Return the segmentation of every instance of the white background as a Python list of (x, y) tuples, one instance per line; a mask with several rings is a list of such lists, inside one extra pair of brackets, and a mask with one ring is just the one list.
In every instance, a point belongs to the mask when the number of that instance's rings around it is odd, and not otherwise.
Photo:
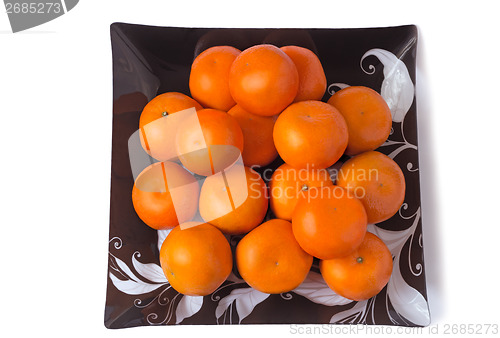
[(151, 327), (108, 331), (103, 324), (107, 272), (112, 102), (112, 76), (109, 25), (115, 21), (165, 26), (234, 27), (362, 27), (416, 24), (419, 29), (417, 97), (425, 259), (432, 323), (442, 331), (446, 324), (477, 324), (500, 323), (497, 310), (500, 303), (498, 288), (499, 246), (499, 197), (500, 55), (498, 10), (493, 1), (420, 1), (411, 3), (399, 1), (235, 1), (83, 1), (67, 14), (51, 22), (24, 32), (12, 34), (3, 7), (0, 16), (0, 179), (0, 249), (1, 331), (8, 332), (12, 327), (19, 336), (47, 333), (53, 335), (63, 333), (73, 336), (176, 336), (194, 333), (253, 337), (257, 334), (292, 335), (289, 326), (199, 327)]

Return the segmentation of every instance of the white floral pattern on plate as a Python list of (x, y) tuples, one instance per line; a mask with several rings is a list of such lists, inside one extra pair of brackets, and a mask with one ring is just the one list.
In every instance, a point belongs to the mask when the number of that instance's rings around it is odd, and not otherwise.
[[(360, 63), (361, 68), (365, 73), (370, 75), (375, 73), (375, 67), (370, 64), (367, 71), (363, 66), (363, 61), (369, 56), (373, 56), (377, 57), (384, 67), (383, 71), (384, 77), (381, 88), (380, 93), (387, 103), (391, 111), (393, 121), (399, 123), (403, 121), (406, 114), (410, 108), (414, 100), (414, 85), (411, 79), (406, 65), (395, 54), (383, 49), (376, 48), (368, 51), (362, 56)], [(335, 88), (343, 89), (350, 86), (344, 83), (334, 83), (328, 86), (328, 91), (331, 95), (335, 92)], [(401, 57), (416, 43), (416, 39), (411, 39), (403, 50)]]

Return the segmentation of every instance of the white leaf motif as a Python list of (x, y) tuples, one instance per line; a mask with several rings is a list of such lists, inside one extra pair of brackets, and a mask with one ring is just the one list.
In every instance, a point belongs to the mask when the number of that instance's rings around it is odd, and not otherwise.
[(427, 303), (422, 294), (405, 282), (401, 274), (399, 266), (399, 257), (395, 257), (393, 273), (387, 287), (390, 300), (395, 310), (401, 315), (416, 325), (425, 326), (430, 325), (430, 316)]
[[(130, 269), (125, 262), (114, 256), (113, 256), (116, 263), (120, 270), (114, 269), (123, 275), (127, 279), (123, 280), (118, 278), (110, 272), (109, 275), (112, 282), (115, 287), (119, 290), (125, 293), (132, 295), (136, 295), (148, 293), (155, 290), (163, 285), (167, 282), (166, 277), (163, 281), (163, 283), (147, 283), (139, 279)], [(152, 268), (147, 264), (143, 264), (135, 260), (135, 254), (133, 257), (133, 263), (137, 270), (141, 275), (147, 270)], [(148, 267), (143, 267), (140, 265), (145, 265)]]
[(178, 304), (176, 311), (176, 325), (186, 318), (190, 317), (195, 314), (201, 309), (203, 302), (203, 296), (183, 296), (181, 300)]
[(387, 246), (394, 257), (393, 268), (392, 274), (387, 286), (387, 295), (396, 312), (416, 325), (427, 326), (430, 322), (430, 316), (427, 302), (421, 293), (412, 287), (403, 279), (400, 269), (400, 261), (401, 251), (406, 242), (413, 237), (421, 215), (419, 208), (412, 216), (408, 217), (401, 215), (400, 209), (400, 216), (406, 219), (414, 218), (412, 226), (405, 230), (399, 231), (393, 231), (382, 229), (372, 224), (368, 224), (368, 231), (378, 236)]
[(153, 284), (145, 283), (141, 281), (127, 280), (122, 280), (118, 278), (111, 273), (109, 274), (110, 278), (114, 286), (119, 290), (124, 293), (131, 295), (138, 295), (148, 293), (162, 286), (162, 284)]
[(161, 248), (161, 247), (164, 241), (170, 232), (172, 230), (170, 229), (166, 230), (159, 230), (157, 231), (158, 241), (157, 245), (160, 252)]
[(252, 288), (240, 288), (232, 290), (229, 295), (225, 297), (220, 300), (215, 312), (217, 318), (220, 318), (233, 302), (236, 302), (236, 308), (238, 315), (240, 323), (245, 318), (252, 312), (256, 305), (267, 299), (270, 295), (266, 293), (263, 293)]
[(412, 227), (402, 231), (393, 231), (380, 228), (373, 224), (368, 224), (367, 231), (372, 233), (381, 239), (386, 245), (390, 251), (393, 256), (397, 256), (400, 252), (402, 247), (409, 237), (414, 232), (414, 228)]
[(126, 263), (116, 257), (113, 256), (115, 259), (116, 264), (119, 268), (121, 270), (120, 272), (126, 277), (131, 280), (136, 282), (139, 280), (133, 273), (127, 265)]
[(367, 305), (368, 301), (364, 300), (359, 302), (351, 308), (347, 310), (338, 313), (332, 316), (330, 323), (355, 323), (364, 317), (367, 310)]
[(291, 291), (302, 296), (316, 303), (329, 306), (342, 305), (348, 304), (353, 301), (336, 294), (333, 290), (331, 290), (328, 286), (320, 274), (316, 272), (310, 271), (305, 280), (295, 289)]
[[(392, 53), (386, 50), (377, 48), (367, 51), (362, 57), (360, 63), (362, 69), (368, 74), (374, 74), (375, 68), (372, 64), (368, 67), (370, 71), (366, 71), (363, 67), (362, 63), (366, 57), (372, 55), (377, 57), (384, 66), (384, 78), (381, 89), (381, 94), (387, 103), (392, 113), (392, 118), (394, 122), (402, 122), (406, 114), (412, 105), (414, 98), (414, 86), (406, 66), (401, 60)], [(412, 39), (404, 49), (403, 54), (412, 47), (416, 40)]]
[(169, 283), (161, 267), (154, 263), (149, 263), (145, 264), (138, 261), (136, 257), (140, 257), (140, 252), (135, 252), (132, 258), (132, 262), (134, 267), (139, 274), (150, 281), (156, 283)]

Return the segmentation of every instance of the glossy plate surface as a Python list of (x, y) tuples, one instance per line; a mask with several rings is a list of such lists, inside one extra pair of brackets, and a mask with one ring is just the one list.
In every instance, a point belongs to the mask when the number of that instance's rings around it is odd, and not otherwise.
[[(116, 23), (111, 26), (111, 38), (113, 53), (113, 120), (108, 280), (105, 314), (105, 325), (109, 328), (172, 324), (305, 323), (372, 324), (411, 326), (427, 326), (430, 322), (424, 270), (417, 134), (417, 116), (415, 90), (417, 28), (411, 25), (395, 27), (352, 29), (217, 29), (156, 27)], [(159, 248), (168, 231), (156, 231), (143, 224), (133, 209), (131, 195), (134, 179), (129, 152), (129, 140), (138, 129), (139, 116), (146, 103), (158, 94), (173, 91), (189, 94), (188, 80), (192, 61), (203, 50), (216, 45), (231, 45), (241, 50), (259, 43), (270, 43), (278, 46), (297, 45), (312, 49), (322, 61), (329, 87), (322, 101), (327, 100), (334, 91), (349, 85), (365, 85), (381, 93), (390, 106), (393, 117), (392, 131), (387, 142), (378, 149), (395, 160), (403, 170), (407, 186), (404, 204), (393, 218), (375, 225), (369, 225), (369, 230), (379, 236), (388, 246), (394, 257), (394, 270), (389, 284), (375, 297), (367, 301), (355, 302), (339, 297), (325, 285), (315, 261), (307, 279), (294, 291), (276, 295), (264, 294), (249, 287), (234, 270), (229, 279), (211, 295), (204, 297), (183, 296), (171, 288), (159, 265)], [(234, 236), (229, 239), (233, 249), (242, 236)], [(275, 169), (283, 162), (279, 158), (267, 167)], [(269, 210), (267, 219), (274, 217)]]

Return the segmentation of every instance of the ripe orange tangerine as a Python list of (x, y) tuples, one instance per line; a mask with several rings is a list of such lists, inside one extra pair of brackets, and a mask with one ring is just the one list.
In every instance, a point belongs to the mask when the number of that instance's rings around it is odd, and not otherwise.
[(285, 109), (279, 116), (275, 124), (273, 132), (273, 137), (276, 148), (279, 154), (284, 161), (295, 168), (320, 169), (324, 169), (334, 164), (343, 154), (348, 142), (348, 129), (344, 119), (337, 109), (326, 103), (312, 100), (294, 103)]
[(297, 169), (285, 163), (276, 169), (273, 174), (269, 183), (270, 193), (270, 207), (277, 218), (291, 221), (293, 212), (299, 198), (303, 196), (308, 190), (314, 187), (320, 187), (333, 185), (330, 175), (326, 169)]
[(273, 130), (276, 119), (276, 116), (261, 116), (249, 113), (240, 106), (236, 105), (228, 111), (228, 114), (236, 119), (242, 130), (244, 138), (244, 148), (242, 154), (243, 163), (247, 166), (264, 166), (270, 164), (278, 155), (273, 139)]
[(144, 108), (141, 114), (139, 122), (140, 140), (143, 149), (151, 156), (159, 161), (165, 161), (174, 159), (177, 155), (174, 142), (176, 136), (173, 132), (175, 128), (170, 125), (170, 120), (163, 120), (172, 114), (191, 108), (198, 110), (203, 108), (200, 104), (186, 95), (176, 92), (168, 92), (159, 95), (152, 99)]
[(193, 175), (177, 164), (169, 161), (155, 163), (149, 166), (142, 171), (135, 180), (132, 192), (132, 200), (135, 211), (142, 221), (152, 228), (157, 229), (169, 229), (174, 227), (181, 223), (191, 220), (194, 216), (197, 210), (197, 199), (199, 195), (199, 184)]
[(367, 227), (367, 217), (362, 203), (356, 198), (348, 194), (347, 190), (337, 186), (328, 186), (309, 190), (298, 201), (292, 216), (293, 233), (301, 247), (310, 254), (320, 259), (331, 259), (346, 256), (355, 250), (361, 243), (365, 235)]
[(321, 63), (318, 57), (309, 49), (297, 46), (285, 46), (280, 49), (285, 52), (292, 60), (297, 68), (299, 76), (299, 88), (296, 96), (294, 102), (309, 100), (321, 100), (326, 91), (327, 83), (325, 74)]
[(203, 296), (211, 294), (227, 279), (232, 269), (232, 254), (229, 243), (223, 234), (215, 227), (207, 223), (189, 222), (174, 228), (167, 236), (160, 249), (160, 264), (171, 286), (180, 293), (192, 296)]
[(220, 172), (214, 175), (207, 177), (201, 188), (199, 207), (201, 217), (207, 222), (209, 222), (221, 230), (224, 234), (241, 234), (249, 232), (261, 223), (265, 216), (268, 209), (268, 196), (267, 187), (259, 174), (250, 168), (237, 164), (227, 170)]
[(389, 136), (392, 125), (392, 117), (390, 109), (383, 97), (378, 93), (370, 88), (362, 86), (352, 86), (343, 89), (335, 93), (327, 102), (337, 108), (344, 118), (348, 126), (349, 138), (348, 144), (346, 150), (346, 154), (351, 156), (359, 154), (363, 152), (374, 150), (384, 143)]
[(388, 282), (391, 276), (393, 265), (392, 256), (389, 250), (383, 241), (374, 234), (367, 232), (363, 241), (357, 249), (345, 257), (328, 260), (322, 260), (320, 263), (320, 270), (323, 277), (328, 286), (339, 295), (352, 300), (359, 301), (368, 299), (378, 294)]
[(238, 270), (242, 277), (251, 287), (262, 292), (273, 294), (291, 291), (300, 285), (306, 277), (312, 265), (313, 257), (305, 252), (298, 244), (292, 232), (292, 226), (290, 222), (278, 219), (273, 219), (260, 225), (245, 236), (238, 244), (236, 250), (236, 259)]
[(214, 174), (228, 168), (232, 165), (240, 158), (243, 148), (244, 140), (242, 131), (236, 120), (225, 112), (214, 109), (201, 109), (195, 114), (191, 115), (180, 123), (176, 137), (177, 153), (181, 162), (187, 169), (196, 174), (206, 176)]
[(240, 50), (230, 46), (215, 46), (208, 49), (199, 54), (193, 62), (191, 68), (189, 83), (191, 94), (197, 101), (207, 108), (212, 108), (224, 111), (227, 111), (236, 104), (230, 93), (228, 81), (230, 68), (233, 62), (240, 53)]
[(405, 179), (403, 173), (397, 163), (386, 155), (376, 151), (371, 151), (363, 153), (352, 158), (345, 162), (340, 169), (337, 178), (336, 184), (350, 191), (360, 199), (364, 206), (366, 211), (369, 223), (378, 223), (388, 219), (398, 212), (404, 201), (406, 188)]
[(229, 77), (229, 88), (232, 96), (236, 103), (252, 114), (267, 116), (271, 116), (281, 113), (294, 99), (297, 93), (299, 86), (299, 78), (297, 69), (290, 57), (276, 46), (265, 44), (261, 44), (246, 49), (240, 53), (231, 66)]

